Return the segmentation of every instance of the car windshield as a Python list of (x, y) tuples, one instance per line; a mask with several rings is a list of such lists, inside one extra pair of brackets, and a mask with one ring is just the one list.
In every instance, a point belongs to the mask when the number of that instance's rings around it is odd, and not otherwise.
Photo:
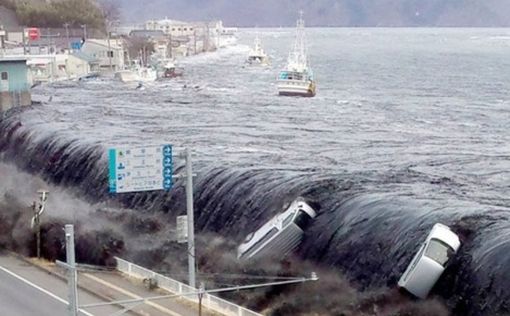
[(282, 227), (284, 228), (292, 222), (295, 212), (293, 212), (287, 216), (283, 221)]
[(453, 249), (445, 243), (437, 239), (432, 239), (429, 244), (426, 251), (425, 256), (429, 257), (443, 266), (447, 265), (446, 264), (454, 253)]

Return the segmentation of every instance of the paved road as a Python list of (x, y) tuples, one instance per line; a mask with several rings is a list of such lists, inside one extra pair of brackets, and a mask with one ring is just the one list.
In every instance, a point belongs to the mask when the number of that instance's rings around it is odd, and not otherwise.
[[(68, 316), (67, 307), (67, 285), (65, 281), (53, 274), (59, 273), (59, 268), (54, 266), (45, 266), (46, 271), (13, 256), (0, 254), (0, 315), (13, 316)], [(82, 288), (78, 288), (79, 305), (107, 302), (114, 300), (137, 299), (143, 297), (149, 297), (166, 293), (149, 291), (140, 284), (134, 283), (124, 278), (118, 273), (105, 272), (89, 273), (79, 273), (78, 282)], [(173, 298), (138, 305), (123, 315), (138, 316), (197, 316), (197, 308), (182, 300)], [(80, 316), (106, 316), (124, 310), (125, 306), (115, 305), (90, 308), (80, 311)], [(213, 315), (204, 309), (203, 315)]]

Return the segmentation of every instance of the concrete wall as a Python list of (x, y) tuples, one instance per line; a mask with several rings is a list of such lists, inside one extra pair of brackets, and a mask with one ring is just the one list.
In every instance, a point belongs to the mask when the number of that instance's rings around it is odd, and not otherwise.
[(23, 92), (0, 92), (0, 112), (6, 111), (14, 107), (21, 106), (26, 106), (31, 105), (32, 101), (31, 100), (31, 95), (29, 91)]
[(0, 61), (0, 74), (7, 72), (7, 80), (0, 80), (0, 111), (6, 111), (13, 107), (20, 106), (26, 106), (31, 104), (31, 98), (30, 89), (28, 81), (28, 69), (25, 60), (17, 61)]

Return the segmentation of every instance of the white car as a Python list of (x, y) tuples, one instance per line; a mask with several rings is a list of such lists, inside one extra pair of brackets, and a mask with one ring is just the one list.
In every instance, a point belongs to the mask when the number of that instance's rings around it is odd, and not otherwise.
[(304, 234), (304, 230), (308, 227), (310, 223), (317, 215), (315, 211), (303, 200), (298, 198), (282, 213), (274, 217), (256, 231), (249, 234), (244, 241), (238, 248), (238, 259), (252, 259), (269, 256), (277, 256), (282, 258), (296, 248), (300, 243)]
[(398, 282), (398, 286), (405, 289), (416, 297), (425, 299), (433, 287), (440, 277), (449, 261), (457, 252), (461, 244), (457, 235), (447, 226), (438, 223), (433, 226), (431, 231), (415, 256)]

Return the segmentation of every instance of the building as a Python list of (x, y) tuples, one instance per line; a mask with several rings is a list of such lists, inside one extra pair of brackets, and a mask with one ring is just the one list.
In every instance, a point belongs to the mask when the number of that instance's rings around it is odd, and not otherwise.
[(27, 55), (27, 64), (30, 71), (29, 76), (32, 82), (50, 82), (62, 80), (75, 79), (88, 76), (89, 75), (100, 72), (99, 64), (99, 60), (80, 51), (70, 53), (60, 54), (30, 55)]
[(81, 52), (82, 52), (98, 60), (98, 64), (101, 71), (117, 71), (121, 70), (125, 68), (125, 54), (124, 44), (122, 39), (87, 39), (81, 48)]
[(100, 72), (100, 67), (98, 59), (84, 53), (80, 51), (76, 51), (68, 55), (66, 62), (66, 72), (69, 78), (79, 78), (87, 76), (91, 74), (98, 73)]
[(195, 26), (190, 23), (180, 21), (167, 19), (161, 20), (150, 20), (145, 23), (145, 29), (155, 31), (162, 31), (163, 33), (172, 37), (186, 37), (195, 35)]
[(0, 112), (6, 111), (14, 107), (31, 105), (32, 101), (31, 102), (30, 86), (28, 78), (28, 70), (26, 57), (0, 57)]

